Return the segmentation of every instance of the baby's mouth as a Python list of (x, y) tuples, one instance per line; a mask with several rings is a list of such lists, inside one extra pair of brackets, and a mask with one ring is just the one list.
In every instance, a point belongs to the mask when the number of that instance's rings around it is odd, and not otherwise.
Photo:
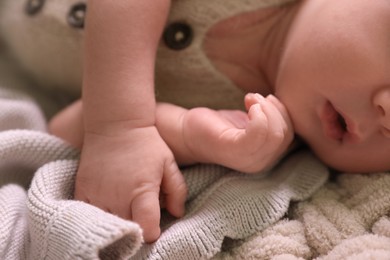
[(323, 130), (326, 136), (334, 140), (341, 141), (342, 141), (344, 136), (348, 133), (348, 126), (344, 117), (336, 110), (332, 104), (328, 101), (325, 105), (325, 106), (320, 116), (322, 122), (323, 128)]
[(346, 122), (343, 116), (339, 113), (337, 113), (338, 118), (337, 119), (338, 122), (344, 132), (347, 132), (348, 131)]

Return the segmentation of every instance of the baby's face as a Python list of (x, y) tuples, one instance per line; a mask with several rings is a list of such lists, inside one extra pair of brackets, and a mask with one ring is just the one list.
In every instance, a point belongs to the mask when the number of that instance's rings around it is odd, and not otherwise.
[(325, 163), (339, 170), (355, 172), (364, 172), (390, 170), (390, 0), (306, 0), (291, 30), (281, 64), (276, 86), (276, 94), (287, 107), (298, 135), (302, 137)]

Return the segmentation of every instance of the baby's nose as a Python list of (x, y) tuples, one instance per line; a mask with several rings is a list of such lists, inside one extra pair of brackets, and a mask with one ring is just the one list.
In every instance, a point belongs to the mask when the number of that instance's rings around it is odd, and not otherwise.
[(375, 94), (373, 100), (373, 104), (378, 114), (381, 126), (389, 130), (390, 130), (390, 87), (386, 87), (381, 89), (376, 93)]

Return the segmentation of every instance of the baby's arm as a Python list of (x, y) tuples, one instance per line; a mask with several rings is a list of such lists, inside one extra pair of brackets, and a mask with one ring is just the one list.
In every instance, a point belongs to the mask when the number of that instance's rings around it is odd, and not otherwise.
[(263, 97), (258, 94), (246, 94), (245, 103), (248, 112), (229, 110), (213, 110), (206, 108), (196, 108), (188, 110), (169, 104), (158, 104), (157, 115), (157, 126), (161, 135), (173, 151), (178, 164), (190, 164), (199, 162), (208, 163), (215, 163), (241, 171), (251, 173), (261, 171), (274, 163), (285, 152), (292, 141), (294, 135), (292, 126), (287, 112), (283, 105), (273, 96)]
[(144, 230), (144, 237), (147, 242), (157, 239), (160, 233), (159, 223), (160, 217), (159, 195), (164, 194), (167, 208), (174, 216), (183, 215), (186, 192), (184, 181), (170, 150), (160, 136), (155, 126), (154, 66), (157, 47), (170, 5), (170, 0), (99, 0), (88, 2), (88, 14), (86, 18), (83, 85), (83, 144), (80, 164), (76, 177), (75, 198), (92, 204), (126, 219), (131, 219), (139, 223)]
[[(173, 152), (178, 163), (184, 165), (202, 162), (219, 164), (248, 173), (260, 171), (270, 165), (286, 151), (293, 138), (294, 133), (286, 109), (275, 97), (271, 96), (264, 98), (257, 94), (247, 94), (245, 101), (248, 113), (236, 110), (214, 110), (202, 108), (187, 109), (173, 105), (164, 103), (157, 104), (156, 117), (156, 123), (158, 130)], [(83, 142), (82, 130), (83, 126), (81, 101), (78, 101), (58, 115), (52, 120), (50, 126), (51, 132), (66, 140), (76, 147), (81, 147)]]

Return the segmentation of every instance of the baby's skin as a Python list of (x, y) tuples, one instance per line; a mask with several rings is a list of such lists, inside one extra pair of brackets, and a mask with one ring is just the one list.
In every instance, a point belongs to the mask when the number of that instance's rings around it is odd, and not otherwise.
[[(294, 134), (291, 122), (285, 108), (276, 97), (270, 95), (265, 98), (258, 94), (248, 93), (245, 98), (245, 105), (248, 112), (233, 110), (213, 110), (206, 108), (185, 109), (171, 104), (163, 103), (157, 104), (156, 121), (157, 130), (170, 149), (165, 146), (157, 146), (154, 139), (139, 140), (138, 130), (129, 130), (128, 140), (118, 139), (113, 135), (109, 137), (109, 142), (104, 142), (100, 145), (101, 136), (92, 142), (95, 146), (89, 146), (85, 149), (93, 149), (94, 157), (89, 160), (88, 172), (95, 173), (93, 169), (105, 163), (114, 163), (111, 170), (124, 174), (112, 174), (108, 173), (77, 176), (77, 197), (89, 203), (92, 199), (94, 204), (108, 211), (112, 212), (124, 204), (132, 205), (130, 209), (116, 213), (123, 218), (137, 220), (144, 229), (159, 231), (160, 206), (157, 202), (163, 200), (166, 208), (173, 216), (180, 217), (184, 214), (184, 205), (187, 190), (185, 182), (176, 163), (183, 165), (199, 163), (214, 163), (247, 173), (257, 173), (272, 165), (287, 149), (293, 139)], [(83, 131), (82, 102), (78, 101), (52, 119), (49, 126), (50, 132), (63, 139), (78, 148), (82, 149), (85, 136)], [(128, 151), (134, 151), (143, 156), (137, 161), (127, 161)], [(128, 168), (129, 164), (144, 169), (142, 174), (126, 172), (122, 170)], [(151, 158), (161, 158), (160, 164), (151, 163)], [(148, 131), (154, 131), (154, 128), (143, 130), (143, 134)], [(95, 149), (103, 151), (99, 157)], [(86, 194), (96, 194), (95, 198)], [(161, 167), (162, 171), (154, 167)], [(89, 152), (84, 150), (84, 154)], [(153, 132), (150, 137), (154, 136)]]
[(169, 104), (163, 103), (157, 105), (157, 126), (161, 135), (173, 152), (178, 163), (182, 165), (197, 163), (213, 163), (225, 166), (246, 173), (255, 173), (263, 170), (275, 162), (287, 149), (294, 136), (292, 125), (285, 108), (276, 97), (270, 95), (265, 98), (259, 94), (249, 93), (245, 96), (245, 106), (248, 112), (236, 110), (214, 110), (202, 107), (189, 110)]

